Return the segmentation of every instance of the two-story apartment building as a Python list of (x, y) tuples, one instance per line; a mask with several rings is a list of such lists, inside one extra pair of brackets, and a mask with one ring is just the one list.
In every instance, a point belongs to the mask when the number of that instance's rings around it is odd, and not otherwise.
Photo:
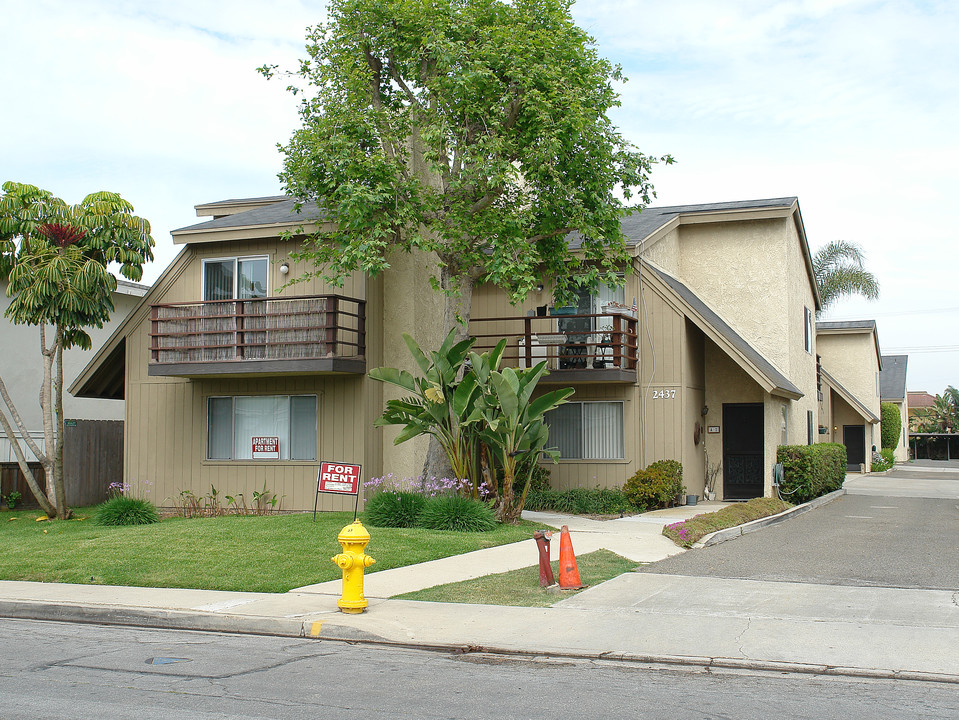
[[(425, 443), (392, 444), (395, 429), (372, 428), (389, 390), (365, 377), (370, 367), (411, 365), (401, 334), (408, 331), (425, 347), (442, 340), (442, 302), (427, 282), (434, 268), (422, 256), (399, 255), (377, 279), (354, 276), (337, 289), (316, 278), (286, 286), (310, 269), (292, 260), (300, 241), (279, 238), (311, 216), (292, 214), (293, 200), (277, 197), (203, 204), (196, 211), (214, 219), (173, 232), (183, 250), (70, 389), (82, 396), (120, 395), (126, 399), (125, 477), (128, 482), (151, 481), (161, 502), (185, 489), (203, 496), (213, 486), (232, 495), (266, 488), (284, 497), (284, 509), (310, 509), (314, 504), (316, 468), (319, 459), (362, 463), (365, 478), (383, 473), (419, 474)], [(816, 406), (815, 315), (819, 301), (797, 199), (781, 199), (650, 209), (623, 221), (632, 257), (622, 286), (582, 294), (566, 307), (554, 304), (549, 280), (520, 307), (510, 306), (501, 291), (485, 285), (474, 290), (469, 332), (478, 338), (477, 351), (506, 336), (511, 347), (506, 362), (521, 365), (545, 359), (552, 368), (543, 385), (571, 385), (577, 394), (550, 417), (552, 438), (564, 458), (551, 470), (556, 487), (618, 486), (637, 470), (662, 457), (682, 460), (688, 492), (702, 495), (707, 462), (721, 468), (718, 497), (741, 499), (771, 493), (771, 472), (778, 444), (811, 441)], [(325, 496), (320, 507), (345, 510), (348, 499)], [(276, 445), (256, 442), (276, 437)]]
[(880, 375), (882, 360), (875, 320), (820, 322), (816, 324), (817, 344), (821, 365), (821, 379), (820, 422), (826, 429), (819, 440), (845, 444), (847, 452), (847, 467), (854, 472), (871, 470), (873, 451), (878, 450), (880, 443)]

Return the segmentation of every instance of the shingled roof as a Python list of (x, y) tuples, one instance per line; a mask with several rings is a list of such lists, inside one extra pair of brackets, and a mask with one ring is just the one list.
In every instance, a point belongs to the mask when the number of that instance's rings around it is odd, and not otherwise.
[(908, 355), (883, 355), (880, 376), (881, 400), (902, 402), (906, 397), (906, 375)]

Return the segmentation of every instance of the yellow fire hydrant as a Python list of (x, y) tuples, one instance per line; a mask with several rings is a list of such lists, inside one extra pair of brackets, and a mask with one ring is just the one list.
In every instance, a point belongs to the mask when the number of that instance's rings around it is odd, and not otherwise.
[(364, 569), (375, 563), (373, 558), (365, 554), (364, 550), (372, 537), (358, 519), (351, 524), (343, 528), (337, 538), (343, 549), (342, 553), (335, 555), (331, 560), (343, 570), (343, 588), (342, 595), (337, 604), (341, 611), (347, 613), (362, 613), (369, 604), (363, 593)]

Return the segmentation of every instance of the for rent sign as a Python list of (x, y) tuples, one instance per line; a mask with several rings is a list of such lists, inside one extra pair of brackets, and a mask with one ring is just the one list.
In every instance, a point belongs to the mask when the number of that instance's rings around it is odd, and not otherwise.
[(356, 495), (358, 492), (361, 469), (360, 465), (331, 462), (322, 462), (318, 474), (318, 492), (349, 494)]
[(279, 459), (279, 437), (264, 437), (252, 437), (252, 459)]

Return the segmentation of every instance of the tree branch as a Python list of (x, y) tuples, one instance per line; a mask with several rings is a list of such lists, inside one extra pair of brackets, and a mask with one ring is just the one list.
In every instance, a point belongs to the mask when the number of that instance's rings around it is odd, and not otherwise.
[[(48, 458), (40, 450), (30, 435), (10, 397), (2, 377), (0, 377), (0, 396), (8, 409), (12, 418), (20, 431), (22, 437), (30, 449), (41, 463), (48, 461)], [(19, 447), (11, 429), (7, 433), (8, 437), (13, 444)], [(0, 416), (4, 416), (4, 427), (7, 428), (6, 419), (4, 414), (0, 411)]]
[[(55, 510), (44, 495), (31, 470), (20, 446), (15, 437), (13, 430), (4, 412), (0, 411), (0, 421), (7, 436), (10, 440), (17, 461), (31, 491), (45, 513), (50, 517), (55, 517), (57, 514)], [(2, 386), (2, 380), (0, 380), (0, 386)]]

